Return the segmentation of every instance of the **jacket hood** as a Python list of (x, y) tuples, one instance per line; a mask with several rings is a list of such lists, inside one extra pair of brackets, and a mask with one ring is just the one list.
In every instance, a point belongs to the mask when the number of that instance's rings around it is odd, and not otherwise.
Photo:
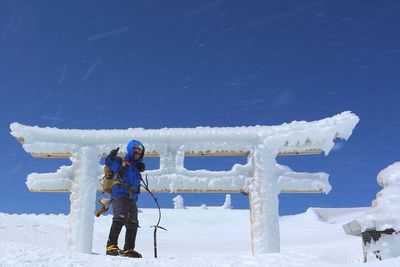
[[(126, 159), (132, 162), (138, 161), (142, 161), (143, 160), (144, 152), (145, 154), (145, 149), (142, 143), (136, 140), (133, 140), (129, 142), (127, 146), (127, 150)], [(135, 147), (140, 147), (142, 150), (142, 152), (139, 159), (137, 160), (135, 160), (133, 149)]]

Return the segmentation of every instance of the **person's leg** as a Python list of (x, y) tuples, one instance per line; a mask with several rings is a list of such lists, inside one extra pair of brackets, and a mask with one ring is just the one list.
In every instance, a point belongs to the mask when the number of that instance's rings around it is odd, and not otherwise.
[(124, 250), (134, 249), (135, 247), (135, 243), (137, 232), (137, 226), (136, 228), (128, 229), (126, 229), (125, 241)]
[(118, 239), (122, 228), (128, 215), (128, 210), (125, 204), (122, 199), (114, 199), (112, 203), (113, 209), (113, 221), (111, 226), (107, 243), (107, 254), (112, 255), (118, 255), (119, 251), (118, 244)]
[(121, 231), (123, 225), (124, 224), (119, 221), (113, 221), (112, 225), (111, 226), (107, 243), (107, 247), (114, 245), (118, 245), (118, 241), (119, 235)]
[(129, 206), (129, 210), (128, 217), (125, 223), (126, 229), (125, 242), (124, 249), (124, 253), (126, 256), (140, 258), (142, 257), (140, 253), (139, 253), (134, 250), (135, 246), (135, 242), (137, 233), (138, 225), (138, 213), (136, 203), (132, 201), (130, 201)]

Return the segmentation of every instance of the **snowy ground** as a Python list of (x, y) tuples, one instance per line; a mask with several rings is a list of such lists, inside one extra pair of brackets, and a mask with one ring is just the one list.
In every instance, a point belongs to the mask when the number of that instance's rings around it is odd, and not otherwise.
[[(389, 267), (400, 266), (400, 258), (377, 261), (371, 256), (367, 264), (362, 263), (361, 238), (346, 236), (342, 229), (342, 224), (347, 223), (364, 212), (367, 208), (349, 209), (310, 209), (303, 214), (280, 217), (281, 237), (281, 253), (268, 254), (255, 256), (251, 254), (249, 210), (226, 210), (219, 208), (210, 208), (205, 210), (197, 208), (189, 208), (184, 210), (164, 209), (161, 225), (167, 228), (168, 232), (158, 231), (158, 259), (153, 259), (153, 230), (149, 227), (157, 221), (157, 209), (142, 209), (140, 215), (141, 228), (138, 235), (137, 250), (143, 254), (144, 259), (133, 259), (118, 257), (104, 256), (106, 239), (111, 221), (111, 215), (96, 218), (93, 242), (93, 252), (102, 255), (89, 255), (65, 251), (65, 243), (68, 221), (68, 215), (13, 215), (0, 213), (0, 266), (130, 266), (293, 266), (385, 266)], [(120, 238), (120, 246), (123, 246), (123, 232)]]

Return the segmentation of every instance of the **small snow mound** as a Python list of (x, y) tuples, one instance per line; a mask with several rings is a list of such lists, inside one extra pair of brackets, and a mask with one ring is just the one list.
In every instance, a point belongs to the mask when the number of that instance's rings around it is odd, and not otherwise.
[(312, 208), (308, 208), (304, 214), (311, 220), (314, 220), (321, 221), (321, 218), (314, 208), (310, 207)]
[(309, 208), (303, 213), (302, 213), (294, 215), (290, 215), (284, 216), (285, 220), (289, 218), (292, 219), (294, 219), (299, 222), (301, 221), (302, 224), (306, 224), (309, 225), (313, 223), (314, 222), (321, 222), (321, 220), (317, 213), (315, 212), (314, 208)]
[(350, 218), (356, 214), (360, 214), (360, 215), (369, 209), (371, 209), (367, 207), (359, 207), (355, 208), (311, 208), (316, 214), (320, 219), (321, 221), (326, 222), (333, 222), (346, 221)]

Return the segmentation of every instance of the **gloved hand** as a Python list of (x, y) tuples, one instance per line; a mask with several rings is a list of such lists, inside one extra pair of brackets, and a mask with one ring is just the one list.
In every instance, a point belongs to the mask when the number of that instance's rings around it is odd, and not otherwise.
[(117, 147), (117, 148), (110, 151), (109, 156), (111, 160), (115, 160), (118, 152), (119, 151), (119, 147)]
[(141, 172), (145, 171), (145, 165), (142, 161), (138, 161), (137, 163), (136, 161), (136, 165), (140, 173)]

